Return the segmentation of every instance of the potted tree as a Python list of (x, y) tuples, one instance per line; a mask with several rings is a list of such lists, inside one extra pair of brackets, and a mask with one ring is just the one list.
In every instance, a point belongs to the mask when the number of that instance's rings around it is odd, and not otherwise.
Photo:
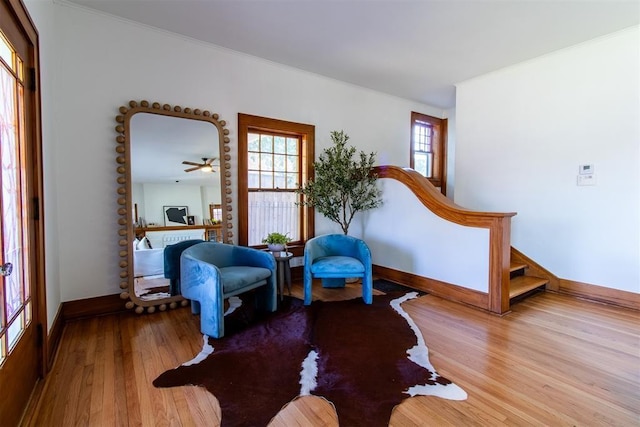
[(377, 175), (372, 173), (373, 166), (375, 159), (375, 153), (366, 154), (362, 150), (356, 158), (356, 147), (346, 145), (350, 137), (342, 131), (331, 131), (331, 137), (333, 145), (323, 151), (318, 160), (314, 162), (315, 178), (309, 181), (299, 189), (298, 193), (303, 195), (300, 205), (313, 207), (326, 217), (339, 224), (344, 234), (348, 234), (350, 224), (356, 213), (379, 207), (382, 203), (380, 190), (376, 186)]

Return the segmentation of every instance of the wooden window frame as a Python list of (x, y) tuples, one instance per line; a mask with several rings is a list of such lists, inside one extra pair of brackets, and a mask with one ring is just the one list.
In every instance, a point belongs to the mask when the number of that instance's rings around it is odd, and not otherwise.
[[(252, 131), (272, 132), (300, 137), (302, 142), (300, 153), (301, 163), (301, 183), (313, 178), (314, 174), (313, 166), (315, 145), (315, 126), (311, 125), (238, 113), (238, 244), (244, 246), (248, 245), (248, 161), (248, 144), (247, 135)], [(303, 248), (305, 242), (314, 236), (314, 208), (304, 207), (302, 211), (302, 217), (300, 223), (301, 228), (300, 232), (301, 240), (297, 242), (292, 242), (292, 246), (298, 245)], [(294, 254), (299, 255), (296, 250)]]
[(415, 152), (414, 147), (414, 140), (415, 122), (419, 121), (428, 123), (434, 127), (434, 136), (432, 144), (433, 156), (433, 176), (426, 178), (435, 186), (441, 189), (442, 194), (446, 195), (446, 163), (447, 141), (448, 120), (439, 118), (416, 112), (411, 112), (411, 121), (410, 158), (410, 167), (414, 169), (414, 156)]

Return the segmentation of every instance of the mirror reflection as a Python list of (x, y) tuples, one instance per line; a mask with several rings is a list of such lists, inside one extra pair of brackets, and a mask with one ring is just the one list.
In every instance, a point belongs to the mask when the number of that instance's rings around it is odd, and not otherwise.
[(162, 300), (176, 295), (169, 285), (169, 279), (164, 278), (164, 247), (181, 241), (195, 239), (222, 241), (221, 208), (222, 197), (220, 171), (220, 154), (218, 128), (211, 122), (147, 113), (139, 113), (132, 116), (130, 122), (130, 140), (132, 219), (135, 229), (135, 237), (133, 241), (133, 281), (135, 296), (143, 301)]
[(209, 111), (133, 100), (120, 108), (116, 120), (117, 184), (119, 256), (121, 298), (127, 301), (125, 306), (139, 314), (189, 305), (179, 293), (175, 260), (165, 268), (165, 248), (194, 239), (233, 243), (232, 194), (229, 139), (225, 121)]

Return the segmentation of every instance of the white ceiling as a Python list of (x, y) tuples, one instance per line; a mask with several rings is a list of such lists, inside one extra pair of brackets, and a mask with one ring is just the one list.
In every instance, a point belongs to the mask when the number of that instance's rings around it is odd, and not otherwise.
[[(220, 188), (220, 150), (218, 146), (219, 136), (217, 128), (210, 121), (186, 119), (158, 114), (136, 113), (131, 117), (130, 128), (131, 183), (174, 184), (216, 187)], [(182, 164), (182, 160), (201, 164), (203, 158), (216, 158), (213, 162), (214, 172), (207, 173), (198, 170), (189, 172), (184, 171), (192, 166)]]
[(521, 0), (390, 0), (65, 0), (70, 2), (279, 63), (437, 107), (450, 108), (455, 106), (455, 83), (638, 24), (640, 20), (640, 0), (586, 0), (527, 1)]

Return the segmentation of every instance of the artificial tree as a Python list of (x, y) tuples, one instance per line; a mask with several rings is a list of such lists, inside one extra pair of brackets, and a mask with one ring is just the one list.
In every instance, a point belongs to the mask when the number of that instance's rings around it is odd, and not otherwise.
[(333, 145), (323, 151), (318, 160), (314, 162), (315, 176), (297, 191), (304, 196), (300, 204), (313, 207), (327, 218), (339, 224), (344, 234), (347, 235), (352, 219), (356, 213), (378, 207), (382, 204), (381, 192), (376, 185), (377, 175), (372, 172), (375, 159), (375, 153), (366, 154), (362, 151), (359, 152), (359, 160), (356, 156), (356, 147), (346, 145), (350, 137), (342, 131), (331, 131), (331, 138)]

